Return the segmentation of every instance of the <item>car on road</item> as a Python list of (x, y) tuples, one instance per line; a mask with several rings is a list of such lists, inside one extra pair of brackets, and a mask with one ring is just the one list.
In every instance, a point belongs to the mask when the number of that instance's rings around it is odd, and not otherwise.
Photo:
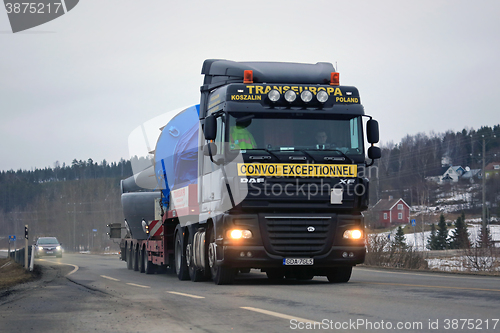
[(60, 244), (56, 237), (39, 237), (35, 244), (35, 258), (38, 258), (42, 256), (55, 256), (61, 259), (63, 250), (62, 249), (62, 244)]

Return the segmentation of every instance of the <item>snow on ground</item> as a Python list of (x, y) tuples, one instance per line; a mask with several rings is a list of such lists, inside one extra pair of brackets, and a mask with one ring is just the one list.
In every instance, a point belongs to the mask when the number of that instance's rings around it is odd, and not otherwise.
[[(450, 258), (440, 258), (426, 259), (430, 269), (436, 269), (444, 271), (468, 271), (473, 266), (468, 258), (464, 256), (460, 257), (455, 256)], [(419, 251), (428, 251), (426, 246), (431, 233), (430, 231), (422, 233), (405, 234), (405, 240), (408, 245), (413, 247)], [(473, 225), (469, 225), (468, 230), (470, 237), (471, 243), (474, 244), (480, 235), (481, 227), (480, 223)], [(489, 230), (493, 241), (500, 242), (500, 225), (490, 225)], [(487, 266), (491, 266), (493, 258), (479, 257), (478, 259), (482, 261)], [(384, 234), (388, 235), (391, 234), (390, 238), (393, 239), (396, 232), (396, 228), (390, 232)], [(451, 237), (455, 228), (448, 228), (448, 235)], [(495, 269), (500, 272), (500, 266)], [(500, 247), (499, 242), (495, 246)]]
[[(430, 237), (431, 232), (427, 231), (423, 233), (418, 231), (415, 233), (405, 235), (405, 238), (407, 245), (412, 246), (416, 249), (420, 251), (428, 251), (426, 246)], [(481, 225), (469, 225), (468, 228), (471, 243), (475, 243), (479, 236), (481, 228)], [(500, 242), (500, 225), (490, 225), (489, 228), (492, 239), (494, 241)], [(390, 233), (390, 237), (392, 240), (396, 232), (396, 229), (394, 229), (390, 232), (382, 233), (388, 236)], [(448, 234), (450, 237), (453, 235), (454, 227), (448, 227)], [(499, 244), (496, 245), (499, 246)]]

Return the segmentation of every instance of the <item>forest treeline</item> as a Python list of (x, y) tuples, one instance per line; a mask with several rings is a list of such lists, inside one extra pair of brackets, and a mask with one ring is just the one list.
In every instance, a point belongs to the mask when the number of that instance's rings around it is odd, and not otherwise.
[[(409, 205), (431, 205), (435, 203), (438, 188), (435, 181), (428, 181), (429, 177), (442, 176), (448, 166), (460, 166), (464, 168), (477, 169), (482, 169), (483, 147), (483, 138), (485, 151), (485, 163), (496, 162), (500, 161), (500, 124), (492, 127), (482, 127), (478, 130), (470, 129), (464, 129), (459, 132), (448, 131), (444, 133), (437, 133), (408, 135), (398, 143), (389, 142), (382, 146), (382, 158), (376, 161), (377, 173), (371, 177), (371, 203), (375, 204), (378, 199), (387, 198), (390, 194), (394, 197), (402, 197)], [(487, 185), (487, 200), (493, 202), (497, 201), (500, 188), (499, 180), (495, 178), (490, 178)], [(465, 186), (472, 184), (469, 180), (460, 183)], [(480, 179), (476, 178), (472, 181), (480, 185)]]
[(118, 162), (109, 163), (105, 160), (99, 163), (95, 162), (90, 158), (86, 161), (74, 159), (71, 165), (59, 164), (59, 162), (55, 162), (53, 167), (47, 167), (42, 169), (10, 171), (0, 171), (0, 211), (8, 212), (16, 208), (31, 204), (36, 197), (39, 196), (46, 183), (108, 178), (125, 178), (132, 175), (131, 161), (122, 159)]
[(4, 171), (0, 172), (0, 248), (7, 247), (7, 235), (16, 235), (17, 239), (22, 239), (24, 231), (24, 225), (29, 225), (30, 244), (37, 236), (56, 236), (66, 250), (80, 250), (101, 249), (113, 245), (112, 241), (108, 239), (106, 224), (123, 222), (123, 216), (120, 198), (120, 180), (132, 175), (132, 171), (130, 161), (122, 160), (118, 162), (108, 163), (104, 160), (100, 163), (95, 163), (91, 158), (86, 161), (81, 161), (74, 160), (71, 165), (60, 165), (56, 162), (54, 168), (36, 169), (32, 170)]

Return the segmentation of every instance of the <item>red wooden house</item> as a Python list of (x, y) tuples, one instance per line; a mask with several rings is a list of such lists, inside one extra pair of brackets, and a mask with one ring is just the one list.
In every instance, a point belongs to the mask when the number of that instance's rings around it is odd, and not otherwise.
[(387, 226), (391, 224), (406, 224), (410, 222), (410, 208), (408, 204), (402, 199), (394, 199), (390, 197), (389, 199), (382, 199), (378, 201), (372, 210), (378, 217), (378, 223)]

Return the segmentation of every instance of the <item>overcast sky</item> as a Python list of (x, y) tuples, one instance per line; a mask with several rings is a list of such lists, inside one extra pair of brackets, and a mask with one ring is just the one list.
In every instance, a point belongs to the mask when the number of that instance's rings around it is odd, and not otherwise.
[(128, 135), (140, 124), (167, 111), (199, 102), (199, 87), (202, 83), (201, 68), (204, 59), (219, 58), (242, 61), (337, 62), (342, 84), (358, 86), (366, 112), (380, 121), (381, 143), (398, 142), (407, 134), (454, 131), (498, 124), (500, 100), (500, 1), (422, 1), (332, 1), (243, 1), (81, 0), (75, 8), (60, 18), (24, 32), (12, 34), (5, 8), (0, 8), (0, 170), (53, 167), (55, 162), (70, 164), (73, 159), (113, 162), (128, 157)]

